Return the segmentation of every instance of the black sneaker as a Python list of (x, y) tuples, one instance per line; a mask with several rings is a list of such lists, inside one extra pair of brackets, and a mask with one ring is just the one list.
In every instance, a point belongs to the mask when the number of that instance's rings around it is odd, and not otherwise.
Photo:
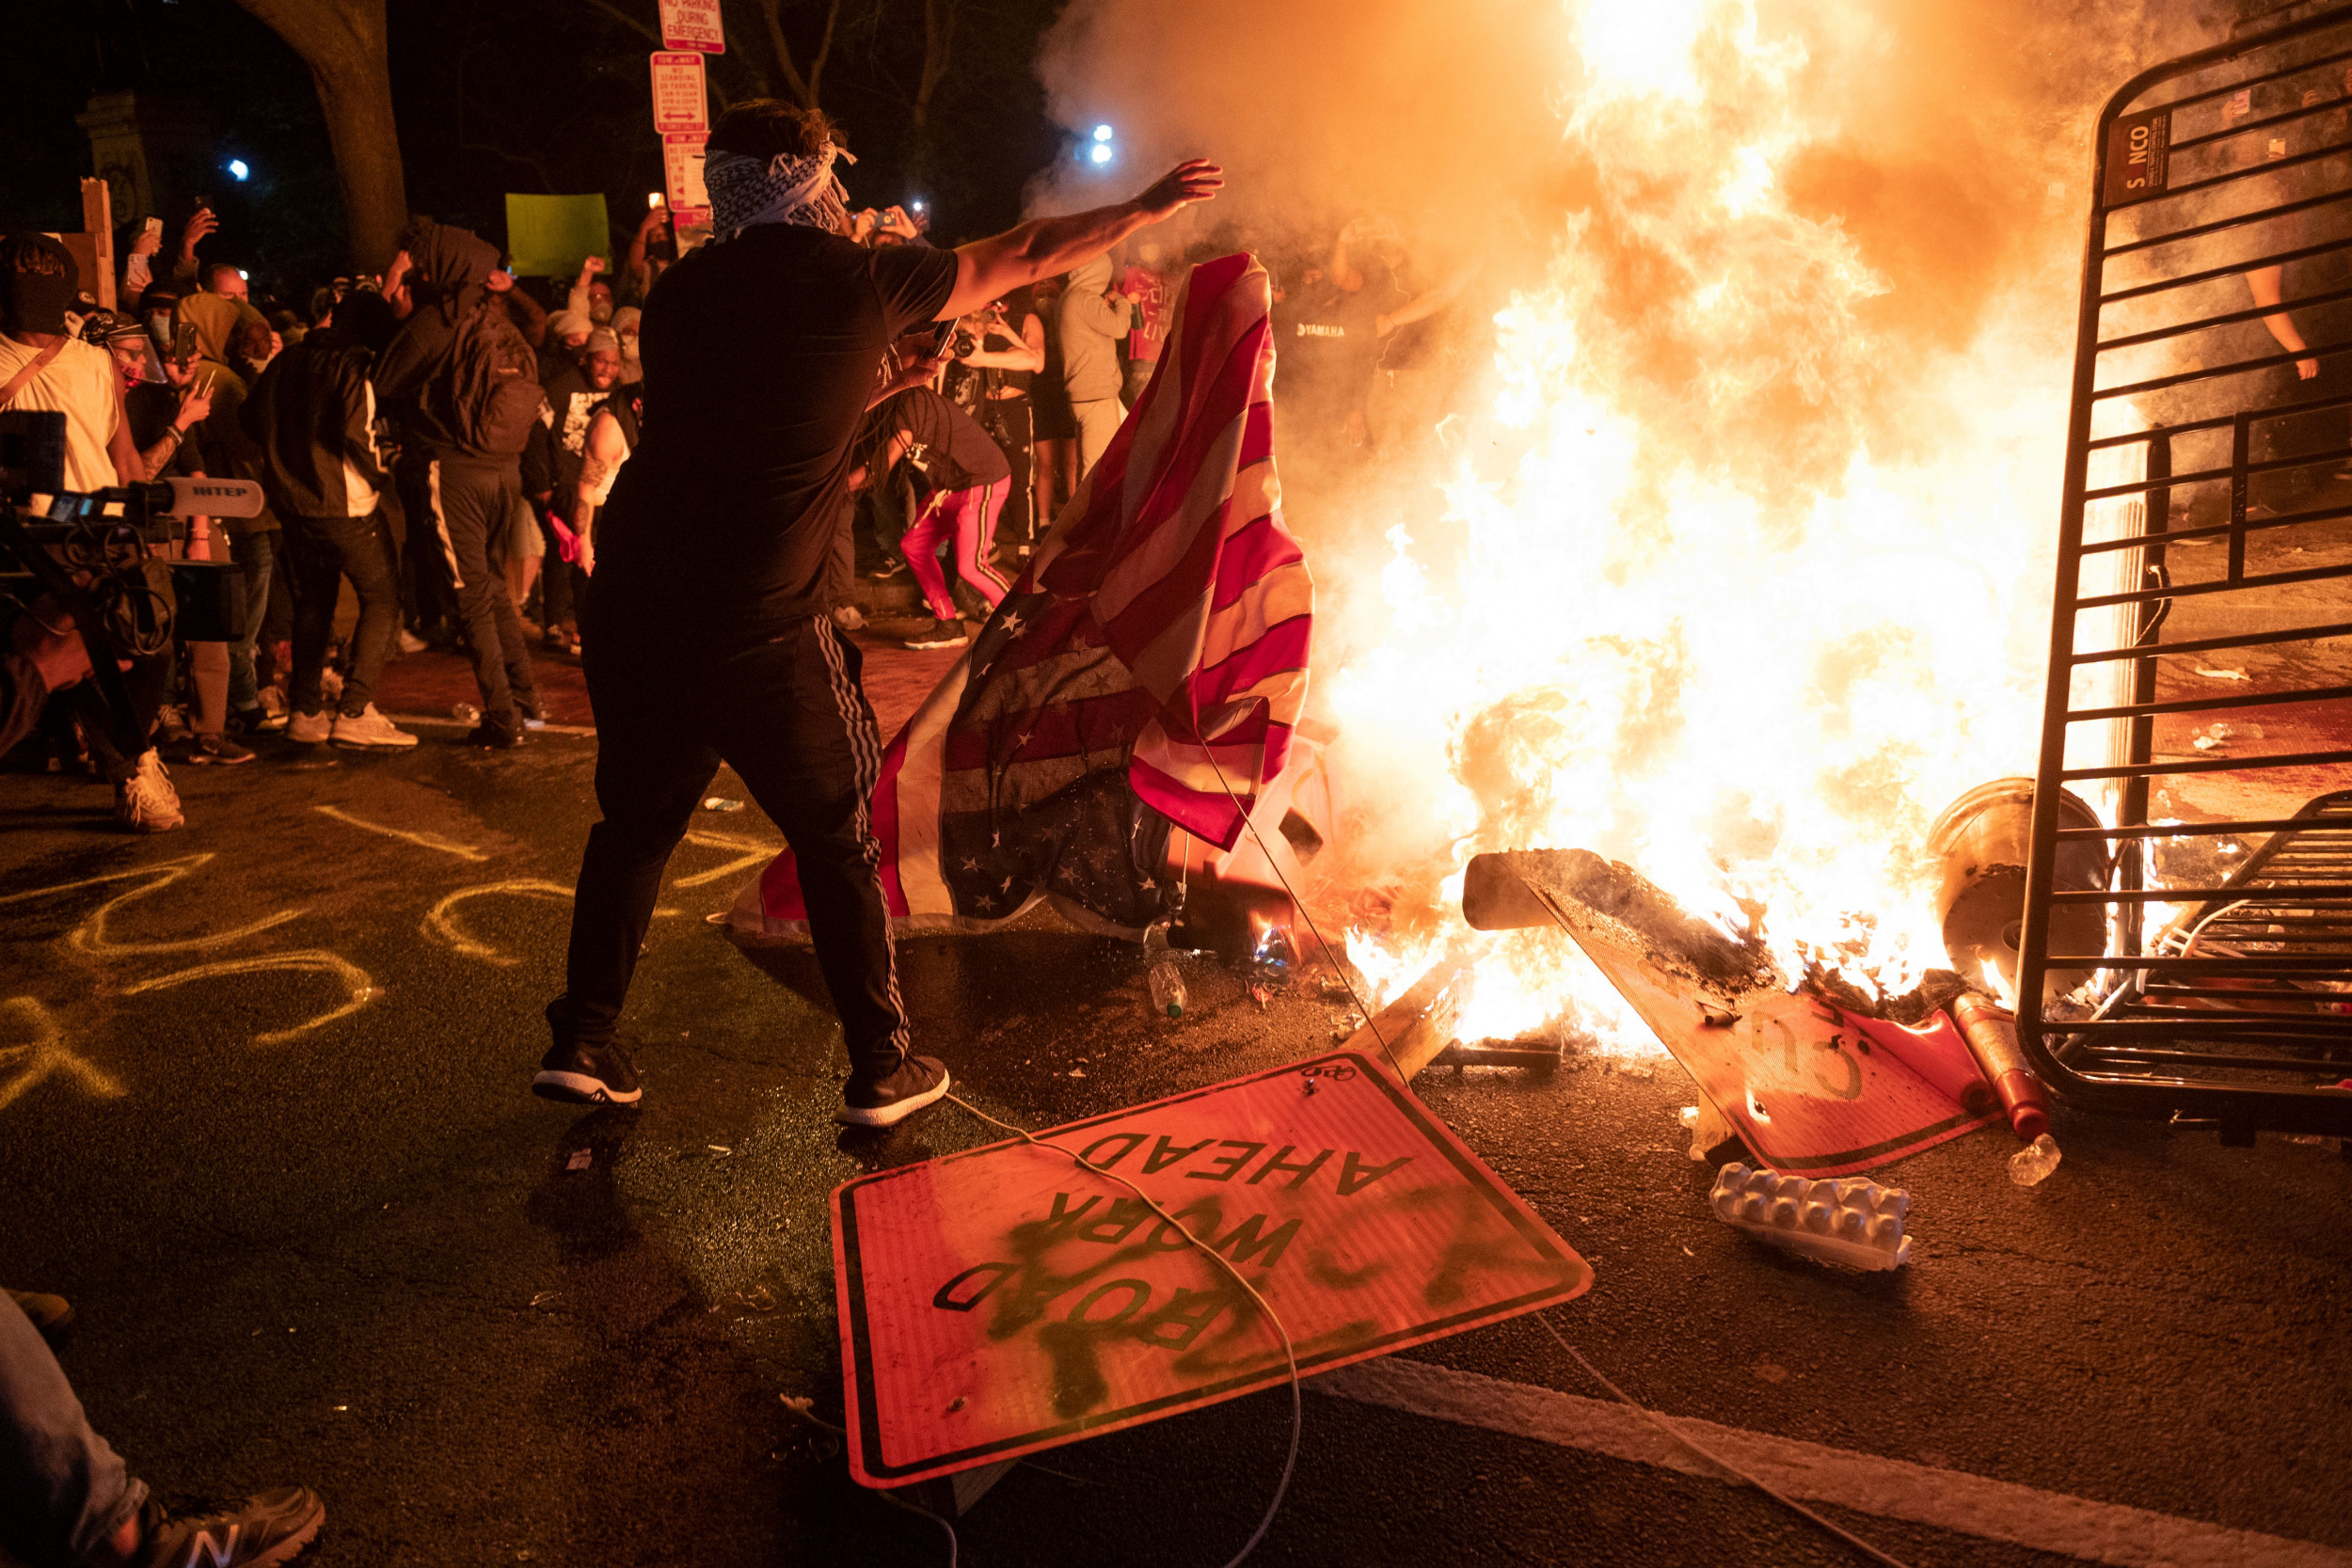
[(524, 733), (519, 719), (514, 727), (503, 727), (485, 721), (465, 736), (464, 744), (479, 748), (492, 750), (514, 750), (524, 744)]
[(642, 1089), (627, 1053), (614, 1043), (599, 1047), (559, 1042), (547, 1051), (531, 1090), (540, 1098), (574, 1103), (634, 1104), (642, 1099)]
[(255, 759), (256, 753), (225, 732), (200, 733), (192, 736), (185, 754), (188, 764), (199, 766), (235, 766), (249, 763)]
[(866, 1127), (891, 1127), (945, 1096), (951, 1085), (950, 1074), (937, 1058), (909, 1055), (887, 1076), (867, 1077), (853, 1070), (844, 1089), (844, 1106), (836, 1115), (836, 1120), (847, 1125)]
[(914, 637), (906, 640), (903, 645), (910, 650), (928, 650), (962, 646), (968, 642), (969, 638), (961, 620), (937, 619), (925, 630)]
[(298, 1556), (318, 1535), (326, 1515), (322, 1498), (306, 1487), (285, 1487), (251, 1497), (234, 1508), (203, 1515), (175, 1518), (151, 1499), (139, 1514), (140, 1540), (127, 1562), (138, 1568), (274, 1568)]

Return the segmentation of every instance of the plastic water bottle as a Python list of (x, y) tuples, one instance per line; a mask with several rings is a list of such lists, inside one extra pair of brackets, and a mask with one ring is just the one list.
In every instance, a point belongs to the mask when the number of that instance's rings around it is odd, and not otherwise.
[(2062, 1159), (2061, 1150), (2052, 1136), (2044, 1132), (2011, 1157), (2009, 1163), (2009, 1175), (2012, 1182), (2022, 1187), (2030, 1187), (2038, 1184), (2057, 1169)]
[(1172, 961), (1164, 959), (1151, 967), (1149, 974), (1149, 987), (1153, 1008), (1173, 1021), (1182, 1018), (1188, 1001), (1188, 994), (1183, 977)]

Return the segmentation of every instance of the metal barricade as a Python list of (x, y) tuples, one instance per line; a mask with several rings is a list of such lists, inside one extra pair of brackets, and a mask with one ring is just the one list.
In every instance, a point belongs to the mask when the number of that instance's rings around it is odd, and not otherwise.
[[(2266, 30), (2155, 67), (2123, 85), (2101, 113), (2067, 448), (2050, 664), (2017, 969), (2021, 1044), (2052, 1088), (2078, 1105), (2217, 1127), (2233, 1142), (2264, 1128), (2351, 1134), (2352, 995), (2352, 6), (2277, 12)], [(2097, 839), (2113, 854), (2110, 885), (2091, 891), (2056, 886), (2061, 844)], [(2102, 952), (2051, 952), (2053, 911), (2088, 902), (2106, 912)], [(2062, 825), (2062, 790), (2093, 798), (2106, 828)]]

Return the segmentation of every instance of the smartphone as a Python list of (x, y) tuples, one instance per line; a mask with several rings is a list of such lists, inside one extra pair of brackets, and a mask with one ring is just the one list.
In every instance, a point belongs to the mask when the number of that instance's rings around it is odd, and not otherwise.
[(175, 362), (184, 366), (193, 362), (199, 356), (200, 350), (195, 323), (183, 321), (175, 324), (173, 356)]
[(664, 197), (662, 192), (656, 191), (647, 193), (647, 205), (649, 210), (657, 210), (664, 206)]
[(154, 238), (160, 238), (163, 230), (163, 220), (158, 216), (151, 215), (145, 218), (142, 228), (144, 235)]
[(195, 211), (199, 213), (213, 210), (213, 204), (208, 195), (198, 195), (195, 198)]

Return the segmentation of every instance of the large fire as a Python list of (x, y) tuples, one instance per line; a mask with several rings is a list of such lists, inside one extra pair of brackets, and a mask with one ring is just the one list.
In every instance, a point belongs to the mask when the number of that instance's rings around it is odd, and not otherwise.
[(1480, 402), (1439, 426), (1444, 511), (1390, 531), (1383, 639), (1328, 676), (1351, 779), (1424, 816), (1444, 848), (1397, 883), (1399, 918), (1354, 932), (1351, 946), (1383, 993), (1392, 993), (1451, 945), (1485, 943), (1463, 1036), (1510, 1036), (1557, 1020), (1626, 1051), (1650, 1037), (1563, 935), (1472, 938), (1458, 922), (1460, 867), (1478, 850), (1581, 846), (1631, 864), (1690, 907), (1739, 930), (1754, 922), (1788, 976), (1825, 964), (1867, 990), (1902, 990), (1947, 959), (1931, 904), (1924, 839), (1936, 813), (1972, 784), (2032, 768), (2065, 409), (2067, 251), (2058, 245), (2016, 309), (1989, 310), (1966, 341), (1925, 354), (1881, 332), (1867, 305), (1891, 287), (1834, 211), (1791, 198), (1789, 170), (1838, 125), (1838, 110), (1803, 86), (1818, 29), (1867, 26), (1850, 7), (1784, 10), (1767, 30), (1746, 0), (1584, 0), (1571, 8), (1582, 76), (1563, 107), (1561, 132), (1591, 174), (1591, 199), (1565, 220), (1548, 276), (1498, 298), (1492, 374)]

